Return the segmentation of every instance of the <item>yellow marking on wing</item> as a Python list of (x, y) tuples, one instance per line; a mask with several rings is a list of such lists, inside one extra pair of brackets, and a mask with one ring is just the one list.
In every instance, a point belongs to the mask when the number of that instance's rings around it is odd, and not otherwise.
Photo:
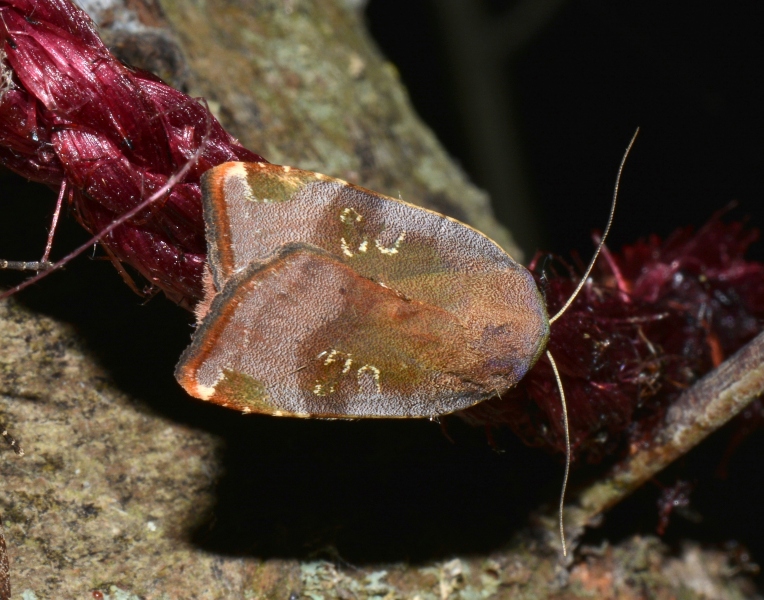
[[(346, 231), (351, 237), (355, 237), (354, 226), (364, 221), (364, 217), (352, 207), (346, 207), (340, 213), (339, 218), (342, 223), (347, 226)], [(349, 242), (347, 237), (344, 236), (340, 238), (340, 244), (343, 254), (349, 257), (352, 257), (359, 253), (364, 253), (368, 250), (369, 244), (367, 237), (365, 235), (356, 249), (354, 246), (355, 242)]]
[(246, 163), (234, 163), (225, 170), (225, 180), (224, 189), (235, 189), (240, 186), (240, 191), (243, 195), (246, 201), (253, 202), (259, 201), (254, 195), (253, 191), (247, 179)]
[(370, 372), (374, 380), (377, 392), (381, 392), (380, 377), (381, 372), (376, 366), (367, 364), (358, 369), (357, 373), (357, 377), (359, 384), (359, 391), (362, 391), (361, 380), (361, 376), (366, 372)]
[(402, 231), (398, 236), (392, 246), (386, 247), (381, 243), (379, 239), (375, 240), (375, 245), (379, 251), (383, 254), (388, 255), (393, 255), (398, 253), (401, 244), (405, 238), (406, 231)]
[[(322, 352), (317, 355), (316, 359), (322, 359), (324, 367), (329, 367), (325, 377), (317, 379), (313, 388), (313, 393), (318, 396), (325, 396), (333, 393), (337, 391), (337, 387), (342, 376), (350, 372), (354, 361), (351, 354), (333, 348)], [(335, 362), (338, 367), (331, 367)]]
[(195, 397), (207, 401), (211, 399), (215, 392), (215, 387), (206, 386), (197, 384), (195, 390)]
[[(247, 174), (246, 169), (246, 163), (236, 162), (227, 167), (225, 171), (227, 177), (237, 177), (246, 178)], [(262, 165), (258, 163), (258, 166), (264, 166)]]
[(350, 224), (354, 222), (360, 222), (363, 220), (363, 216), (354, 209), (350, 207), (346, 207), (341, 211), (340, 216), (341, 221), (346, 224)]
[(318, 396), (322, 397), (334, 393), (336, 388), (334, 384), (327, 386), (323, 383), (317, 382), (313, 389), (313, 393)]
[[(356, 251), (353, 251), (350, 246), (345, 237), (340, 237), (340, 244), (343, 254), (349, 257), (352, 257), (359, 253), (365, 253), (368, 248), (368, 240), (364, 239), (358, 247)], [(397, 248), (396, 250), (393, 252), (397, 252)]]
[(340, 353), (339, 351), (335, 349), (331, 349), (331, 350), (328, 354), (327, 358), (324, 361), (324, 365), (328, 365), (335, 361), (335, 357)]

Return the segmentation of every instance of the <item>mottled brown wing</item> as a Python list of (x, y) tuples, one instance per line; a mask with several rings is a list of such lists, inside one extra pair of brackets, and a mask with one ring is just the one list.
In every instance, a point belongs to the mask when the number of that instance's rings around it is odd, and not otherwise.
[[(437, 213), (316, 173), (265, 163), (226, 163), (208, 171), (203, 180), (203, 193), (211, 269), (218, 291), (232, 274), (266, 258), (288, 243), (304, 243), (324, 249), (359, 274), (408, 298), (442, 308), (460, 320), (474, 339), (484, 335), (487, 345), (492, 345), (490, 330), (511, 331), (510, 339), (502, 338), (503, 347), (495, 349), (498, 358), (510, 354), (524, 357), (545, 346), (548, 333), (546, 308), (531, 275), (490, 239), (466, 225)], [(527, 359), (532, 364), (537, 355)]]
[[(300, 242), (322, 248), (353, 267), (360, 274), (390, 286), (411, 297), (434, 295), (435, 304), (450, 300), (441, 290), (434, 291), (430, 280), (422, 283), (422, 275), (441, 277), (441, 287), (449, 283), (459, 282), (464, 275), (478, 277), (491, 272), (517, 272), (516, 279), (525, 279), (523, 287), (536, 288), (526, 270), (515, 262), (489, 238), (462, 223), (439, 214), (321, 174), (265, 163), (226, 163), (208, 171), (203, 178), (203, 197), (211, 269), (219, 289), (230, 275), (255, 261), (261, 261), (286, 244)], [(457, 292), (456, 304), (463, 300)]]
[[(177, 366), (176, 377), (190, 395), (247, 412), (312, 417), (429, 417), (463, 409), (515, 384), (524, 374), (547, 340), (544, 335), (537, 335), (533, 347), (511, 353), (513, 333), (500, 323), (486, 329), (474, 329), (461, 317), (438, 306), (405, 296), (358, 273), (348, 264), (322, 249), (299, 243), (286, 245), (265, 262), (254, 262), (228, 277)], [(516, 309), (510, 302), (505, 311), (512, 312)], [(543, 322), (536, 327), (544, 333)]]

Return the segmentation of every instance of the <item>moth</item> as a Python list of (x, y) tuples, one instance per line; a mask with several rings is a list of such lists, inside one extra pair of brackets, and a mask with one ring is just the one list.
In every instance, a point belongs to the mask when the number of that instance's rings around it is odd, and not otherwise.
[[(566, 304), (551, 319), (532, 275), (489, 238), (460, 221), (318, 173), (266, 163), (226, 163), (209, 170), (201, 179), (208, 254), (205, 298), (196, 308), (198, 327), (176, 368), (175, 377), (190, 396), (249, 413), (310, 418), (432, 418), (461, 410), (505, 391), (517, 384), (546, 350), (551, 324), (565, 312), (585, 284), (612, 224), (621, 172), (638, 130), (624, 153), (618, 172), (608, 223), (589, 267)], [(546, 352), (558, 382), (566, 435), (566, 465), (560, 504), (560, 531), (564, 555), (566, 551), (561, 513), (570, 466), (570, 444), (564, 394), (553, 356)]]
[[(484, 234), (454, 219), (319, 173), (274, 164), (231, 162), (210, 169), (201, 179), (208, 254), (205, 298), (197, 308), (198, 329), (176, 368), (176, 379), (191, 396), (245, 412), (294, 417), (345, 418), (432, 418), (466, 408), (515, 386), (545, 351), (552, 323), (570, 305), (579, 289), (552, 319), (531, 274)], [(614, 206), (591, 268), (612, 223)]]
[(181, 358), (175, 375), (189, 395), (239, 410), (281, 416), (337, 418), (433, 417), (461, 410), (514, 386), (541, 356), (550, 333), (545, 303), (530, 273), (482, 233), (450, 218), (317, 173), (263, 163), (227, 163), (207, 171), (202, 183), (210, 275), (207, 298), (196, 312), (201, 320), (192, 342)]

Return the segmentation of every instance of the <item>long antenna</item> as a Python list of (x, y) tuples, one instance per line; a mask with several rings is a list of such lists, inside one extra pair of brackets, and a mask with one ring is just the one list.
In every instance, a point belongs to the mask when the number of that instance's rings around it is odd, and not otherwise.
[[(554, 373), (560, 396), (562, 409), (565, 438), (565, 469), (559, 503), (559, 529), (563, 556), (567, 556), (567, 549), (565, 537), (563, 516), (565, 495), (569, 478), (571, 463), (571, 444), (567, 405), (560, 375), (558, 369), (550, 351), (546, 350), (546, 354)], [(568, 309), (582, 289), (588, 278), (603, 247), (612, 225), (622, 173), (627, 159), (639, 132), (639, 128), (637, 128), (630, 141), (621, 160), (617, 173), (610, 213), (606, 227), (594, 255), (589, 264), (585, 273), (575, 290), (563, 306), (549, 321), (550, 325), (560, 317)]]
[(549, 320), (550, 325), (556, 321), (571, 305), (586, 283), (600, 253), (604, 245), (611, 228), (615, 211), (620, 182), (625, 163), (639, 132), (639, 128), (637, 128), (628, 145), (621, 160), (617, 173), (610, 213), (607, 225), (601, 238), (597, 248), (588, 266), (586, 271), (575, 290), (571, 295), (562, 308), (553, 316)]
[(567, 550), (564, 531), (563, 515), (564, 501), (571, 465), (571, 446), (567, 407), (561, 379), (555, 362), (549, 350), (547, 350), (546, 355), (552, 367), (558, 387), (561, 399), (565, 436), (566, 458), (564, 475), (559, 504), (559, 527), (563, 556), (567, 556)]

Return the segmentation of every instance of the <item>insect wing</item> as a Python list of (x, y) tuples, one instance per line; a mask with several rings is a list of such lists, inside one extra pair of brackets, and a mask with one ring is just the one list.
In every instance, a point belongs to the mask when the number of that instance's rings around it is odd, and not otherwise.
[(545, 305), (530, 273), (487, 237), (464, 224), (444, 216), (321, 174), (264, 163), (227, 163), (210, 170), (203, 179), (205, 217), (209, 248), (209, 261), (216, 288), (222, 290), (227, 279), (254, 262), (261, 262), (289, 243), (302, 243), (322, 248), (359, 275), (406, 298), (445, 310), (466, 328), (471, 347), (484, 354), (493, 354), (496, 363), (473, 375), (478, 380), (492, 380), (488, 372), (504, 371), (503, 380), (497, 383), (494, 391), (500, 392), (515, 384), (536, 360), (547, 342), (549, 329)]
[(190, 395), (241, 410), (276, 415), (336, 417), (423, 417), (453, 412), (483, 400), (494, 393), (492, 377), (481, 380), (472, 374), (484, 371), (484, 362), (494, 360), (473, 343), (460, 320), (441, 308), (410, 299), (361, 276), (327, 252), (302, 244), (285, 246), (267, 263), (255, 263), (230, 278), (216, 297), (179, 364), (175, 376)]
[(532, 300), (539, 296), (532, 276), (489, 238), (464, 224), (439, 214), (321, 174), (265, 163), (226, 163), (205, 173), (203, 193), (210, 263), (216, 286), (220, 289), (228, 277), (255, 261), (260, 262), (288, 243), (305, 243), (324, 249), (351, 266), (359, 274), (395, 289), (404, 294), (454, 311), (469, 310), (468, 297), (481, 294), (462, 294), (462, 288), (474, 289), (485, 276), (498, 275), (505, 279), (500, 284), (520, 290)]

